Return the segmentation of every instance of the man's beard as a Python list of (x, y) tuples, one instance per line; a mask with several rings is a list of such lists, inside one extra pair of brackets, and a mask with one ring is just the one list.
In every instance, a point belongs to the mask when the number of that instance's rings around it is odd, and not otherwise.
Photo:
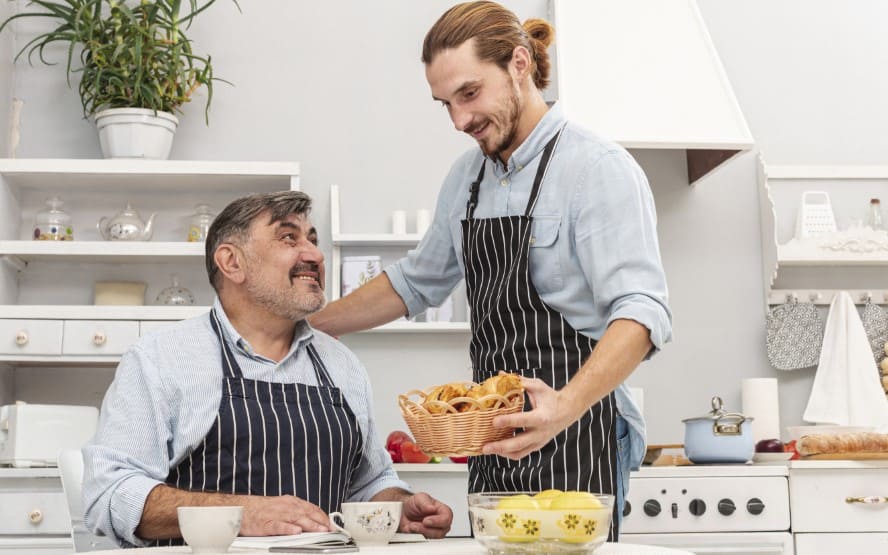
[[(479, 143), (483, 153), (489, 157), (496, 157), (501, 159), (501, 155), (512, 146), (516, 138), (517, 130), (521, 107), (519, 98), (517, 93), (513, 93), (507, 100), (506, 108), (502, 111), (507, 115), (499, 121), (501, 128), (504, 132), (502, 139), (498, 142), (494, 148), (486, 148), (484, 143)], [(504, 164), (507, 161), (503, 160)]]
[[(291, 289), (282, 291), (268, 285), (262, 275), (256, 279), (248, 280), (245, 286), (249, 294), (254, 298), (256, 303), (277, 316), (296, 321), (300, 320), (322, 309), (326, 303), (326, 298), (322, 289), (312, 292), (298, 293)], [(298, 270), (294, 268), (291, 272), (290, 283), (301, 278), (291, 276)]]

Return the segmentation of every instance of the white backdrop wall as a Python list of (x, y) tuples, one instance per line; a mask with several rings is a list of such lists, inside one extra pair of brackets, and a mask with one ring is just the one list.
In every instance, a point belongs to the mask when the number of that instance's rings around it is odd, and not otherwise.
[[(419, 55), (423, 33), (452, 2), (408, 0), (299, 2), (276, 0), (242, 4), (243, 13), (221, 0), (191, 29), (196, 51), (212, 53), (217, 75), (233, 82), (235, 86), (217, 85), (208, 128), (204, 125), (202, 98), (187, 106), (172, 155), (173, 159), (296, 160), (302, 164), (302, 188), (317, 199), (314, 217), (323, 243), (329, 244), (329, 184), (341, 185), (343, 227), (346, 232), (383, 232), (393, 209), (406, 209), (411, 219), (417, 208), (433, 208), (437, 189), (451, 162), (473, 142), (453, 131), (444, 109), (431, 100)], [(753, 154), (739, 156), (693, 187), (686, 186), (684, 158), (677, 152), (635, 152), (650, 178), (657, 202), (662, 253), (670, 287), (675, 340), (631, 377), (630, 384), (644, 388), (650, 440), (659, 443), (681, 440), (681, 419), (708, 411), (710, 396), (720, 394), (730, 408), (740, 408), (740, 381), (745, 377), (779, 376), (783, 424), (799, 423), (814, 373), (810, 370), (779, 374), (768, 366), (764, 351), (764, 298), (761, 286), (760, 230)], [(849, 3), (794, 0), (785, 2), (700, 0), (700, 7), (754, 135), (770, 163), (884, 163), (887, 79), (875, 70), (887, 67), (888, 40), (877, 24), (888, 17), (888, 5), (874, 0)], [(403, 426), (395, 402), (397, 392), (467, 376), (466, 334), (444, 335), (361, 334), (343, 338), (367, 365), (374, 383), (376, 407), (383, 433)], [(65, 87), (62, 68), (16, 64), (15, 95), (24, 100), (20, 157), (98, 157), (99, 149), (92, 126), (82, 119), (77, 93)], [(17, 373), (18, 396), (31, 401), (71, 402), (71, 387), (58, 384), (88, 382), (83, 402), (98, 402), (111, 371), (24, 368)], [(547, 0), (517, 0), (504, 2), (523, 18), (547, 16)]]

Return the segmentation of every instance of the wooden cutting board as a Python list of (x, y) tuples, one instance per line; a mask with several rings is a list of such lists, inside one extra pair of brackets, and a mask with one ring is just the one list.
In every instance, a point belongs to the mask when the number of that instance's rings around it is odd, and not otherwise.
[(849, 452), (847, 453), (834, 453), (810, 455), (801, 457), (802, 460), (888, 460), (888, 452)]

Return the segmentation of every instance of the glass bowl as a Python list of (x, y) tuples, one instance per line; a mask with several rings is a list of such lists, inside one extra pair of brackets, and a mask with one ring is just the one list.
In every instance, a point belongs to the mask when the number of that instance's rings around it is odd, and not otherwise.
[(557, 490), (548, 490), (540, 493), (529, 492), (519, 493), (477, 493), (468, 495), (468, 505), (474, 538), (494, 554), (590, 553), (607, 540), (613, 509), (614, 495), (579, 492), (561, 492)]

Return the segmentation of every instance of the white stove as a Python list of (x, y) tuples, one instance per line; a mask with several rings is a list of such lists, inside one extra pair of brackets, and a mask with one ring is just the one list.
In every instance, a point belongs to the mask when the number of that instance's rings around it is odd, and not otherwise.
[(755, 554), (794, 555), (793, 543), (790, 531), (790, 513), (788, 467), (784, 464), (699, 465), (675, 467), (646, 467), (632, 474), (620, 537), (621, 541), (682, 548), (700, 555), (740, 555)]

